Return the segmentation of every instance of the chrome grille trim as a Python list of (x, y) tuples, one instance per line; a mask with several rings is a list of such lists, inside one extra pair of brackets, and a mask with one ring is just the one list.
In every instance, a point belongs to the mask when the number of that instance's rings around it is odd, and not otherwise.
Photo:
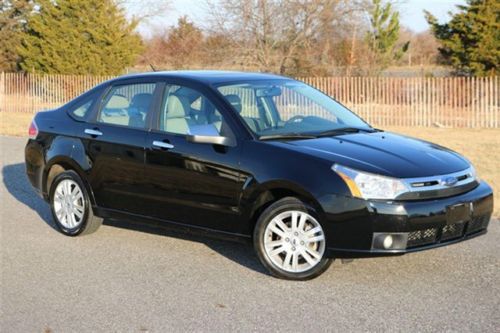
[[(466, 169), (458, 172), (449, 174), (425, 177), (411, 178), (407, 178), (401, 179), (407, 187), (409, 192), (415, 192), (434, 191), (454, 188), (469, 184), (477, 181), (475, 171), (473, 167), (470, 167)], [(454, 184), (449, 184), (450, 179), (455, 179)]]

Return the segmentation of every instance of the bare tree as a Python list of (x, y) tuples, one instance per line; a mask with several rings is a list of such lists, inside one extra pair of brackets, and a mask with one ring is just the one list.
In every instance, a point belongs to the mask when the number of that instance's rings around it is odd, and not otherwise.
[(308, 59), (308, 55), (315, 58), (318, 46), (323, 50), (327, 48), (331, 37), (329, 34), (336, 34), (334, 22), (343, 20), (342, 16), (363, 1), (359, 0), (352, 1), (344, 0), (250, 0), (246, 1), (232, 0), (220, 0), (215, 2), (209, 0), (209, 8), (212, 18), (212, 31), (223, 31), (233, 39), (233, 45), (237, 46), (232, 51), (240, 62), (252, 65), (264, 71), (278, 71), (279, 73), (296, 74), (300, 66), (309, 66), (303, 61)]
[[(374, 8), (371, 0), (207, 0), (207, 17), (202, 20), (194, 20), (180, 19), (176, 26), (157, 32), (146, 43), (146, 50), (142, 59), (142, 65), (153, 63), (156, 68), (226, 68), (276, 72), (293, 76), (362, 75), (373, 73), (373, 53), (365, 37), (370, 28), (370, 11)], [(418, 49), (411, 54), (413, 61), (424, 62), (433, 61), (424, 58), (424, 54), (418, 54)], [(427, 39), (422, 38), (422, 45), (426, 44), (426, 50), (430, 53), (433, 46)], [(393, 3), (399, 3), (394, 0), (384, 0)], [(396, 45), (402, 45), (404, 41), (398, 41)], [(399, 59), (400, 64), (408, 58)]]

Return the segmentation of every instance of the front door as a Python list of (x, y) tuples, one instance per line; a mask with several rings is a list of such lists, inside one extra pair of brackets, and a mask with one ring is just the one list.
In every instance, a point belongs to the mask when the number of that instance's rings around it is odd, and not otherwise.
[(200, 143), (195, 143), (187, 141), (187, 135), (222, 136), (234, 138), (234, 134), (221, 113), (208, 98), (195, 89), (177, 85), (166, 85), (158, 117), (156, 129), (149, 133), (146, 144), (145, 173), (145, 181), (151, 198), (145, 209), (147, 214), (156, 218), (218, 230), (230, 232), (238, 232), (239, 198), (243, 185), (240, 177), (238, 163), (241, 150), (238, 145), (231, 147)]

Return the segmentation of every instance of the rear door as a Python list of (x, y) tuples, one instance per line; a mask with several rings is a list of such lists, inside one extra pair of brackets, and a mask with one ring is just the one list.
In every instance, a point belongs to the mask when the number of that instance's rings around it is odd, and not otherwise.
[(223, 136), (230, 137), (237, 142), (233, 129), (220, 108), (198, 88), (172, 83), (165, 86), (162, 100), (154, 127), (148, 136), (146, 144), (145, 173), (145, 182), (151, 199), (145, 205), (145, 210), (148, 215), (158, 218), (207, 228), (232, 232), (238, 232), (239, 200), (243, 185), (239, 170), (239, 158), (241, 151), (241, 145), (237, 144), (231, 147), (210, 144), (189, 142), (186, 135)]
[(89, 179), (98, 205), (103, 208), (128, 212), (137, 214), (142, 212), (141, 208), (145, 198), (142, 194), (144, 187), (144, 156), (147, 133), (150, 127), (150, 120), (155, 99), (160, 84), (153, 81), (125, 81), (110, 86), (95, 111), (91, 122), (87, 123), (81, 135), (85, 144), (87, 154), (92, 164)]

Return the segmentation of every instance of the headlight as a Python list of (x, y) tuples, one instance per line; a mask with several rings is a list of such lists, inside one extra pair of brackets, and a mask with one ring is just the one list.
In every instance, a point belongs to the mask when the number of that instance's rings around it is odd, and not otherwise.
[(476, 170), (472, 164), (470, 164), (470, 174), (469, 172), (470, 177), (474, 179), (475, 181), (480, 182), (480, 179), (478, 175)]
[(367, 173), (356, 170), (336, 164), (332, 168), (346, 183), (350, 190), (353, 196), (365, 199), (375, 199), (392, 200), (401, 194), (409, 191), (408, 187), (401, 180), (394, 178)]

